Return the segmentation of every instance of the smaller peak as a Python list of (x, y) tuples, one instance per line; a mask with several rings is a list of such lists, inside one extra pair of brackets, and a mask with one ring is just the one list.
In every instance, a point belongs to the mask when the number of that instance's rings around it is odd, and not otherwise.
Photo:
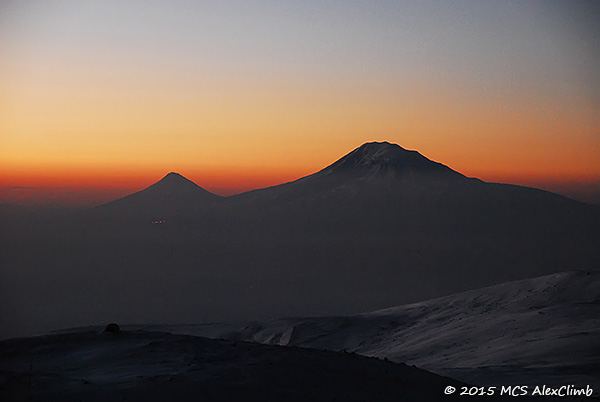
[(170, 180), (168, 181), (175, 180), (181, 180), (179, 179), (189, 180), (183, 176), (179, 173), (175, 172), (170, 172), (161, 179), (161, 181), (166, 180)]
[(156, 183), (155, 184), (166, 184), (185, 183), (194, 183), (182, 175), (176, 172), (170, 172), (161, 179)]
[(199, 190), (213, 197), (219, 197), (213, 194), (199, 186), (191, 180), (176, 172), (170, 172), (160, 180), (149, 187), (144, 191), (151, 189), (171, 193), (176, 196), (181, 190), (188, 191), (197, 191)]

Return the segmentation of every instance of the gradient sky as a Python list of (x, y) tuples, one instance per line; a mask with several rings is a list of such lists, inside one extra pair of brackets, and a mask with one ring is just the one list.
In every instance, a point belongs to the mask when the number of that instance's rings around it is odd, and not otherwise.
[(0, 200), (55, 199), (86, 203), (104, 201), (147, 186), (170, 171), (178, 171), (204, 187), (225, 194), (285, 182), (315, 172), (365, 142), (382, 139), (416, 150), (471, 177), (536, 186), (586, 198), (600, 191), (600, 3), (592, 1), (214, 1), (167, 1), (5, 0), (0, 3)]

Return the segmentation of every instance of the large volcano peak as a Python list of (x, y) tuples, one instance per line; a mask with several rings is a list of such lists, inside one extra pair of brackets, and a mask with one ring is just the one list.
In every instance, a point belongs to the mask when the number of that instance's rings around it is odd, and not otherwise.
[(416, 151), (404, 149), (401, 146), (384, 141), (385, 142), (369, 142), (362, 145), (321, 171), (324, 174), (356, 172), (361, 175), (372, 173), (400, 173), (408, 171), (417, 172), (438, 172), (458, 174), (449, 168), (439, 163), (430, 160)]
[(364, 144), (350, 153), (348, 156), (348, 162), (359, 166), (363, 166), (394, 162), (405, 160), (413, 156), (412, 154), (419, 154), (415, 151), (408, 151), (396, 144), (392, 144), (388, 142), (370, 142)]

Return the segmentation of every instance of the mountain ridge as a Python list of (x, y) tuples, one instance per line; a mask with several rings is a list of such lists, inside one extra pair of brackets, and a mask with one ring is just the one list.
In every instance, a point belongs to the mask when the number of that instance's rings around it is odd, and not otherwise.
[(321, 179), (328, 179), (332, 177), (356, 179), (361, 181), (374, 176), (374, 180), (387, 179), (395, 180), (398, 184), (403, 180), (405, 184), (410, 181), (414, 183), (415, 177), (421, 174), (431, 178), (435, 178), (437, 182), (449, 180), (503, 186), (522, 189), (532, 189), (570, 200), (582, 204), (596, 206), (592, 204), (585, 203), (553, 192), (532, 187), (498, 182), (487, 182), (475, 177), (469, 177), (439, 162), (433, 161), (415, 150), (408, 150), (396, 144), (385, 141), (374, 141), (364, 143), (327, 166), (313, 173), (291, 181), (227, 196), (220, 196), (209, 191), (177, 172), (170, 172), (156, 182), (142, 190), (93, 208), (107, 206), (148, 190), (165, 187), (170, 187), (175, 191), (177, 185), (186, 186), (190, 189), (196, 187), (208, 198), (215, 200), (227, 201), (246, 198), (251, 199), (259, 194)]
[[(128, 321), (180, 321), (256, 319), (278, 316), (342, 315), (385, 308), (518, 279), (561, 272), (571, 267), (597, 271), (600, 266), (600, 209), (541, 190), (479, 181), (443, 170), (442, 174), (403, 169), (400, 162), (400, 175), (369, 168), (374, 165), (393, 164), (394, 154), (430, 165), (417, 154), (386, 144), (377, 144), (354, 154), (361, 174), (313, 176), (289, 184), (226, 198), (211, 195), (178, 174), (167, 175), (159, 184), (108, 206), (74, 216), (14, 219), (6, 246), (7, 283), (18, 284), (6, 289), (7, 299), (22, 300), (25, 293), (38, 303), (21, 307), (22, 315), (32, 322), (63, 315), (60, 322), (74, 322), (78, 316), (93, 319), (114, 315)], [(59, 275), (64, 275), (74, 285), (50, 284)], [(45, 296), (59, 292), (65, 296), (56, 301)], [(78, 300), (91, 299), (89, 306), (79, 305)], [(36, 282), (31, 283), (29, 272), (37, 272)], [(13, 314), (9, 303), (5, 303), (8, 318)], [(24, 325), (5, 331), (21, 332)]]

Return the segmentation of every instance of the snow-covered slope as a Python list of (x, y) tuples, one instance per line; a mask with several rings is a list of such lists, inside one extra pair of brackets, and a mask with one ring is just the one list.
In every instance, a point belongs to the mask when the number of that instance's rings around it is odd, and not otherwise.
[(332, 350), (341, 350), (403, 362), (439, 372), (452, 373), (456, 370), (486, 367), (496, 371), (492, 377), (504, 368), (517, 369), (566, 370), (572, 375), (598, 375), (600, 364), (600, 273), (573, 271), (508, 283), (461, 293), (433, 300), (391, 308), (370, 313), (342, 317), (291, 318), (240, 324), (221, 324), (169, 327), (173, 331), (210, 337), (252, 341), (266, 344), (289, 345)]

